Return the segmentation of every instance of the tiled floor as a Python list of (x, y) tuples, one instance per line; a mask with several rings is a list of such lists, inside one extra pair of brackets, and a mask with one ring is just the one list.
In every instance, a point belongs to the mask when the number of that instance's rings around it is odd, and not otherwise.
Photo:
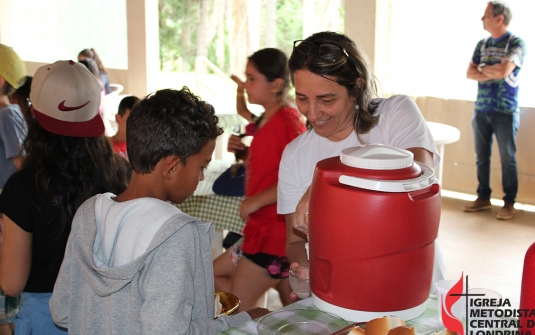
[[(443, 197), (441, 220), (438, 239), (441, 247), (446, 265), (447, 279), (459, 279), (462, 273), (469, 276), (469, 284), (471, 288), (482, 287), (492, 289), (499, 292), (503, 297), (509, 299), (513, 307), (517, 307), (519, 302), (522, 271), (525, 252), (531, 244), (535, 242), (535, 212), (518, 211), (514, 219), (507, 221), (499, 221), (495, 217), (500, 207), (495, 206), (490, 210), (473, 213), (466, 213), (462, 211), (462, 206), (466, 204), (466, 201)], [(268, 300), (268, 308), (274, 310), (281, 307), (277, 292), (271, 289)]]

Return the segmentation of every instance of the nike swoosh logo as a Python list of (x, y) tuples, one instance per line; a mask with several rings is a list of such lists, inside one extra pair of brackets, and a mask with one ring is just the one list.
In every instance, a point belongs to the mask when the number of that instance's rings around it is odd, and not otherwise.
[(82, 108), (91, 102), (91, 100), (88, 101), (84, 104), (78, 106), (68, 107), (70, 106), (65, 106), (65, 101), (67, 100), (63, 100), (58, 106), (58, 109), (62, 111), (68, 112), (69, 111), (77, 110)]

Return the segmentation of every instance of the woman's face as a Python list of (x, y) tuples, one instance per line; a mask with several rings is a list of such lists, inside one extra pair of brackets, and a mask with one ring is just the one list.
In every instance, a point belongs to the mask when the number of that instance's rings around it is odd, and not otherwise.
[(311, 124), (318, 135), (329, 139), (333, 141), (339, 141), (345, 139), (354, 129), (353, 121), (355, 110), (354, 106), (356, 99), (350, 95), (345, 87), (333, 81), (311, 72), (307, 70), (297, 70), (294, 75), (294, 80), (297, 106), (300, 113), (304, 115)]
[(273, 95), (272, 90), (272, 85), (263, 74), (259, 72), (254, 64), (250, 60), (247, 64), (245, 73), (246, 75), (246, 79), (244, 87), (247, 92), (248, 100), (250, 103), (255, 104), (264, 105), (269, 102)]

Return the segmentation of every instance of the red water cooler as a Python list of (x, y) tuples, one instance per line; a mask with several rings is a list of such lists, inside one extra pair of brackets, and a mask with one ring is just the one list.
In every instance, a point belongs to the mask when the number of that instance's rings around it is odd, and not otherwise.
[(418, 162), (413, 162), (413, 154), (409, 151), (378, 144), (343, 149), (341, 156), (322, 160), (316, 166), (311, 187), (309, 214), (309, 250), (311, 277), (310, 284), (314, 304), (321, 310), (330, 312), (352, 321), (366, 321), (387, 315), (393, 315), (409, 320), (421, 315), (425, 309), (431, 286), (434, 258), (434, 243), (438, 233), (441, 205), (440, 187), (431, 168)]

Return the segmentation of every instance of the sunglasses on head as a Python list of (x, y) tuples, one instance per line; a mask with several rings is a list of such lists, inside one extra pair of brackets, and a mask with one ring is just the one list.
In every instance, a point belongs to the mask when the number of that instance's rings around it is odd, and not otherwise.
[[(317, 50), (319, 58), (326, 61), (331, 62), (337, 61), (339, 57), (342, 53), (345, 54), (348, 63), (354, 67), (357, 73), (354, 83), (352, 80), (351, 83), (352, 84), (356, 83), (356, 79), (360, 77), (359, 71), (357, 67), (351, 60), (348, 54), (344, 48), (334, 44), (328, 43), (316, 43), (311, 41), (303, 40), (295, 40), (293, 48), (293, 53), (306, 57), (308, 57), (312, 51), (315, 46), (318, 46)], [(320, 75), (329, 80), (331, 80), (340, 83), (338, 80), (334, 80), (324, 75)], [(348, 84), (347, 82), (342, 84)]]
[(341, 53), (344, 53), (349, 61), (349, 56), (345, 50), (345, 49), (337, 45), (329, 43), (316, 43), (311, 41), (303, 40), (295, 40), (293, 47), (293, 52), (296, 52), (306, 57), (310, 54), (314, 47), (314, 46), (318, 46), (318, 54), (319, 58), (328, 61), (333, 62), (337, 60)]

